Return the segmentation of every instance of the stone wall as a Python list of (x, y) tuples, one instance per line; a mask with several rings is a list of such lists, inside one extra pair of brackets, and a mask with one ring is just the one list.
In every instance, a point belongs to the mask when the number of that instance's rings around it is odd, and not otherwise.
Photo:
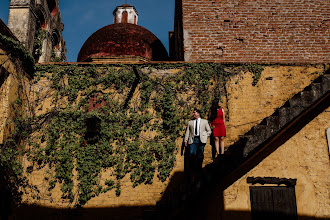
[[(228, 146), (232, 144), (242, 135), (251, 129), (255, 125), (260, 123), (264, 118), (269, 116), (274, 113), (275, 110), (283, 105), (287, 100), (300, 91), (301, 91), (329, 67), (322, 65), (313, 66), (309, 65), (303, 66), (289, 66), (271, 65), (265, 67), (256, 86), (252, 85), (254, 74), (250, 72), (242, 73), (234, 76), (230, 78), (226, 85), (227, 97), (223, 96), (222, 99), (224, 104), (223, 105), (227, 119), (227, 136), (225, 140), (225, 145)], [(211, 162), (210, 157), (206, 157), (205, 163)], [(206, 153), (211, 154), (210, 148)]]
[(30, 3), (24, 3), (23, 5), (19, 3), (18, 7), (9, 11), (8, 26), (15, 36), (20, 42), (24, 43), (28, 51), (31, 53), (33, 52), (33, 41), (35, 30), (35, 23), (36, 21), (35, 16), (32, 15), (31, 10), (28, 4)]
[[(298, 214), (302, 220), (304, 217), (329, 218), (330, 214), (329, 186), (330, 182), (329, 178), (329, 155), (326, 137), (326, 130), (330, 125), (330, 108), (328, 108), (279, 148), (269, 156), (263, 160), (260, 164), (238, 180), (223, 192), (224, 210), (221, 219), (232, 219), (240, 213), (250, 212), (251, 208), (249, 190), (250, 185), (246, 181), (247, 177), (268, 177), (291, 178), (297, 179), (297, 184), (295, 188)], [(244, 219), (250, 219), (250, 215), (248, 214)]]
[[(9, 66), (8, 64), (6, 69), (5, 66), (6, 68), (5, 64), (0, 70), (0, 119), (0, 144), (4, 143), (6, 122), (8, 117), (8, 105), (9, 107), (8, 98), (8, 94), (10, 81), (8, 68)], [(1, 54), (0, 58), (0, 62), (4, 64), (4, 61), (8, 59), (8, 57)], [(5, 52), (2, 50), (0, 50), (0, 53), (2, 54)]]
[(330, 57), (329, 37), (330, 3), (328, 0), (305, 0), (299, 1), (293, 0), (265, 1), (261, 0), (235, 1), (226, 0), (222, 1), (197, 0), (177, 0), (182, 1), (184, 56), (185, 62), (242, 62), (271, 63), (324, 63), (329, 61)]
[(30, 53), (34, 55), (35, 50), (34, 45), (36, 32), (39, 28), (45, 31), (45, 35), (40, 49), (42, 54), (39, 56), (35, 56), (37, 62), (50, 62), (54, 57), (64, 60), (66, 47), (63, 38), (62, 33), (64, 26), (61, 22), (61, 15), (60, 10), (58, 7), (59, 3), (58, 0), (52, 0), (48, 1), (44, 0), (32, 1), (28, 0), (21, 1), (11, 0), (9, 11), (8, 26), (20, 42), (22, 42)]
[[(230, 78), (226, 86), (227, 94), (222, 97), (224, 103), (223, 107), (227, 116), (227, 133), (228, 135), (225, 141), (227, 147), (231, 144), (254, 125), (259, 123), (264, 118), (272, 114), (276, 108), (282, 106), (284, 102), (311, 83), (310, 82), (324, 72), (328, 67), (323, 65), (313, 66), (266, 66), (257, 85), (252, 85), (253, 77), (253, 73), (241, 71), (240, 73)], [(128, 174), (121, 181), (122, 185), (120, 197), (116, 197), (114, 190), (105, 193), (91, 199), (84, 207), (89, 209), (131, 207), (142, 207), (139, 209), (144, 209), (148, 206), (155, 207), (156, 202), (160, 200), (166, 191), (170, 191), (175, 188), (179, 187), (182, 182), (184, 167), (184, 157), (180, 155), (180, 147), (183, 140), (179, 138), (177, 141), (178, 148), (176, 165), (172, 172), (172, 177), (163, 183), (155, 177), (152, 185), (140, 185), (133, 188)], [(48, 190), (48, 181), (45, 177), (44, 173), (52, 170), (44, 167), (43, 169), (34, 171), (28, 175), (29, 180), (40, 189), (40, 194), (33, 196), (33, 193), (23, 195), (24, 203), (29, 204), (35, 204), (42, 207), (57, 208), (73, 208), (73, 204), (61, 198), (61, 190), (58, 184), (50, 193)], [(246, 196), (245, 187), (242, 194), (244, 198), (239, 200), (239, 202), (234, 199), (238, 195), (233, 195), (237, 190), (237, 184), (243, 184), (244, 181), (239, 181), (224, 192), (225, 197), (225, 206), (226, 210), (231, 210), (240, 206), (241, 200), (245, 201), (242, 207), (247, 206), (248, 201)], [(313, 187), (310, 185), (301, 185), (300, 178), (292, 174), (295, 169), (291, 169), (289, 165), (285, 165), (283, 174), (274, 172), (275, 176), (291, 178), (298, 178), (297, 197), (306, 196), (301, 190), (298, 191), (299, 187)], [(42, 94), (51, 95), (48, 79), (44, 78), (34, 87), (35, 94), (38, 92), (38, 97), (42, 97)], [(319, 165), (320, 170), (316, 170), (314, 175), (319, 175), (316, 171), (320, 171), (324, 172), (325, 163), (322, 150), (320, 149), (311, 153), (316, 157), (323, 158)], [(204, 165), (212, 162), (212, 149), (208, 142), (205, 151), (205, 156)], [(38, 106), (38, 111), (43, 112), (52, 104), (51, 97), (48, 97), (42, 106)], [(314, 168), (296, 161), (300, 167), (301, 172), (309, 172)], [(317, 132), (322, 136), (319, 130), (314, 132), (315, 126), (305, 128), (307, 133), (314, 134)], [(293, 144), (296, 149), (304, 150), (302, 141)], [(22, 165), (26, 168), (32, 164), (24, 157)], [(110, 171), (105, 171), (102, 175), (102, 179), (106, 179), (111, 175)], [(317, 137), (312, 135), (308, 138), (314, 143), (318, 141)], [(279, 160), (269, 159), (277, 165), (284, 166)], [(175, 70), (168, 71), (163, 70), (158, 74), (165, 74), (169, 72), (175, 73)], [(322, 120), (327, 127), (325, 118), (329, 119), (329, 115), (325, 114)], [(261, 170), (270, 169), (270, 164), (266, 166), (261, 166)], [(267, 175), (256, 171), (253, 175)], [(79, 184), (75, 181), (75, 187)], [(136, 93), (140, 93), (137, 89)], [(323, 203), (321, 198), (320, 203)]]
[(12, 121), (14, 116), (14, 112), (12, 107), (12, 103), (17, 99), (21, 99), (22, 101), (26, 103), (30, 89), (30, 82), (28, 77), (23, 71), (21, 66), (16, 63), (11, 58), (6, 55), (6, 51), (0, 49), (0, 63), (2, 64), (0, 68), (0, 144), (3, 144), (8, 136), (9, 138), (9, 133), (13, 130)]

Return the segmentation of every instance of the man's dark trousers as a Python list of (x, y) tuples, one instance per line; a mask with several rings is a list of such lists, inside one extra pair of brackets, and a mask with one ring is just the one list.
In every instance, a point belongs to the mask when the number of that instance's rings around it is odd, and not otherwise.
[(201, 142), (199, 136), (195, 136), (193, 140), (193, 143), (189, 145), (190, 157), (190, 162), (191, 166), (190, 166), (197, 179), (199, 179), (201, 175), (203, 159), (204, 157), (204, 148), (206, 144)]

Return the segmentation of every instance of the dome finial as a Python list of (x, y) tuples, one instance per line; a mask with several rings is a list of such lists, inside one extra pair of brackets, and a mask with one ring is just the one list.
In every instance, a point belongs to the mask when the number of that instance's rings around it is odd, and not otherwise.
[[(129, 4), (126, 3), (120, 6), (117, 6), (113, 13), (114, 17), (114, 24), (121, 23), (126, 23), (137, 24), (138, 18), (137, 10), (136, 10), (134, 6), (129, 5)], [(127, 0), (124, 1), (127, 2)]]

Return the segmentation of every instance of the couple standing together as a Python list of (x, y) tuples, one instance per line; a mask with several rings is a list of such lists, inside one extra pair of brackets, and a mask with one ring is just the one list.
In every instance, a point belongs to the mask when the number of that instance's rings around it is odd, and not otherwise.
[(207, 120), (201, 118), (201, 113), (198, 109), (194, 109), (193, 114), (194, 119), (189, 121), (185, 134), (184, 143), (186, 147), (189, 145), (189, 153), (191, 157), (194, 157), (202, 163), (204, 156), (204, 148), (206, 144), (208, 137), (213, 133), (214, 140), (215, 144), (216, 154), (224, 154), (224, 137), (226, 136), (225, 119), (224, 112), (220, 104), (220, 100), (216, 99), (212, 102), (211, 113), (209, 118), (214, 131), (212, 131)]

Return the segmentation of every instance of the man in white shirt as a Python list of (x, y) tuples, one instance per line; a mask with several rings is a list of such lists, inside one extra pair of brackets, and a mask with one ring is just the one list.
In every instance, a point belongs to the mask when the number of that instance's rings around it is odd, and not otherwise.
[(192, 160), (197, 159), (197, 166), (201, 168), (204, 156), (204, 148), (206, 144), (208, 136), (209, 137), (210, 136), (212, 132), (210, 127), (208, 121), (204, 119), (201, 119), (201, 114), (199, 110), (198, 109), (194, 109), (193, 114), (194, 120), (190, 120), (187, 127), (184, 140), (186, 148), (189, 144), (189, 153)]

